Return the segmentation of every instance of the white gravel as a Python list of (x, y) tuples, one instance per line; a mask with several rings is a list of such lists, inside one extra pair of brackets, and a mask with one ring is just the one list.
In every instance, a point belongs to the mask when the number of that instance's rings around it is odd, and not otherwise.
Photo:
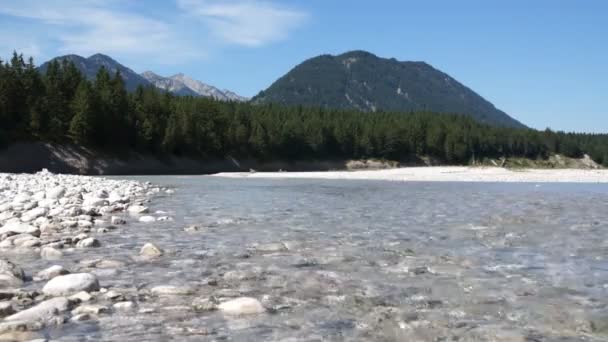
[(266, 172), (244, 173), (220, 173), (213, 176), (229, 178), (272, 178), (287, 179), (291, 178), (308, 179), (332, 179), (365, 180), (409, 181), (474, 182), (531, 182), (535, 183), (556, 182), (589, 183), (608, 183), (608, 169), (529, 169), (513, 170), (496, 167), (457, 167), (448, 166), (444, 167), (418, 167), (378, 170), (352, 171), (304, 172)]

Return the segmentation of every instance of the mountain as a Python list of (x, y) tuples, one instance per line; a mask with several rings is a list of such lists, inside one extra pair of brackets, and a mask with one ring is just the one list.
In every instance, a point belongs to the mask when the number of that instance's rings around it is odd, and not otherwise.
[(146, 79), (127, 67), (119, 63), (110, 57), (102, 54), (96, 54), (86, 58), (76, 55), (68, 55), (57, 57), (43, 64), (39, 68), (40, 72), (45, 73), (50, 62), (56, 60), (60, 61), (67, 60), (73, 62), (78, 69), (90, 80), (94, 79), (99, 69), (104, 66), (112, 76), (118, 69), (125, 83), (127, 90), (134, 91), (139, 85), (148, 86), (151, 84)]
[(170, 77), (162, 77), (150, 71), (146, 71), (140, 75), (152, 84), (161, 89), (167, 90), (179, 95), (202, 96), (207, 97), (211, 97), (218, 100), (229, 101), (247, 101), (247, 98), (238, 95), (228, 90), (221, 90), (215, 87), (193, 79), (181, 73)]
[(126, 87), (128, 91), (133, 91), (139, 86), (155, 86), (160, 89), (166, 90), (180, 96), (201, 96), (212, 97), (218, 100), (229, 101), (247, 101), (248, 99), (227, 90), (220, 90), (217, 88), (192, 79), (182, 74), (178, 74), (168, 78), (160, 76), (150, 71), (146, 71), (140, 75), (129, 68), (123, 65), (106, 55), (100, 54), (96, 54), (86, 58), (72, 54), (63, 56), (57, 57), (43, 64), (38, 68), (40, 72), (45, 73), (48, 67), (49, 63), (56, 60), (60, 61), (67, 60), (73, 62), (78, 69), (90, 80), (94, 80), (99, 69), (103, 66), (113, 75), (118, 69), (125, 83)]
[(513, 127), (525, 127), (476, 93), (448, 75), (423, 62), (401, 62), (394, 59), (385, 59), (364, 51), (354, 51), (335, 56), (323, 55), (308, 60), (297, 66), (266, 89), (253, 98), (253, 103), (276, 103), (286, 105), (318, 106), (341, 109), (354, 109), (373, 112), (378, 110), (397, 111), (426, 110), (443, 113), (453, 113), (469, 115), (480, 122), (495, 125)]

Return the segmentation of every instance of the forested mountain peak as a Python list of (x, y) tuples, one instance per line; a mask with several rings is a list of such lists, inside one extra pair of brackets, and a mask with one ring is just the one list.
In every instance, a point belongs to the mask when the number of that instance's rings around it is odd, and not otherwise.
[(395, 59), (382, 58), (366, 51), (356, 50), (337, 55), (323, 55), (309, 59), (294, 68), (253, 99), (257, 103), (276, 103), (286, 105), (300, 105), (342, 109), (354, 109), (364, 111), (407, 111), (426, 110), (443, 113), (468, 115), (483, 123), (512, 127), (525, 127), (521, 123), (496, 108), (488, 101), (450, 76), (424, 62), (402, 62)]

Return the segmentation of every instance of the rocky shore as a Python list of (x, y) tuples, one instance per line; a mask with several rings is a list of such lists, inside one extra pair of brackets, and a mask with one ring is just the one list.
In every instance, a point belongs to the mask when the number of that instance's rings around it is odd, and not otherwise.
[[(104, 249), (104, 233), (120, 229), (130, 221), (149, 222), (172, 219), (159, 213), (150, 213), (146, 205), (151, 197), (162, 192), (169, 193), (173, 190), (135, 181), (52, 174), (46, 170), (35, 174), (0, 174), (0, 318), (0, 340), (28, 340), (45, 337), (44, 329), (70, 322), (80, 322), (94, 319), (96, 315), (134, 309), (137, 305), (136, 296), (128, 295), (107, 287), (90, 268), (92, 262), (99, 269), (109, 270), (125, 266), (120, 262), (108, 259), (84, 260), (78, 265), (69, 265), (63, 262), (65, 256), (88, 249)], [(162, 249), (149, 242), (133, 253), (141, 258), (153, 258), (162, 255)], [(31, 263), (38, 259), (53, 263), (50, 267), (25, 273), (24, 268), (31, 269)]]

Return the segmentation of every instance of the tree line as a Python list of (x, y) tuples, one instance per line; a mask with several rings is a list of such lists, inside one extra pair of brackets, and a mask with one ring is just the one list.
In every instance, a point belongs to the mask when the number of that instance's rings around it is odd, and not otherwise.
[(588, 153), (596, 162), (608, 165), (608, 135), (556, 132), (549, 130), (518, 129), (483, 125), (466, 116), (425, 112), (394, 113), (390, 112), (365, 113), (354, 111), (296, 106), (287, 107), (270, 104), (256, 105), (249, 103), (225, 102), (199, 97), (176, 96), (153, 87), (140, 87), (129, 94), (119, 73), (110, 74), (105, 68), (100, 68), (94, 80), (87, 80), (73, 63), (64, 60), (51, 62), (45, 75), (39, 74), (31, 57), (26, 63), (22, 55), (15, 53), (9, 62), (0, 61), (0, 145), (22, 141), (41, 141), (62, 144), (73, 143), (98, 149), (116, 151), (133, 150), (147, 153), (180, 155), (199, 158), (252, 157), (261, 160), (303, 160), (379, 158), (401, 161), (427, 155), (448, 164), (466, 164), (486, 158), (515, 157), (546, 158), (554, 153), (576, 158)]

